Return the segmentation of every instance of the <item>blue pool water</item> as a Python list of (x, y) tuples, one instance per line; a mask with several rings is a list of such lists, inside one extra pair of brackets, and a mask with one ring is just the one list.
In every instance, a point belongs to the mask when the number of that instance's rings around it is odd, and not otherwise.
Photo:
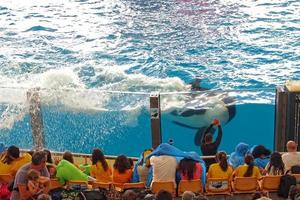
[[(132, 0), (74, 1), (65, 2), (58, 0), (34, 1), (2, 0), (0, 7), (0, 141), (9, 144), (16, 144), (24, 148), (32, 148), (32, 142), (26, 93), (29, 88), (41, 87), (42, 109), (44, 120), (44, 128), (47, 147), (53, 150), (70, 150), (76, 152), (90, 152), (93, 147), (100, 147), (108, 154), (116, 155), (122, 153), (134, 156), (151, 145), (149, 109), (149, 93), (155, 91), (162, 91), (162, 122), (163, 140), (173, 139), (175, 145), (185, 150), (200, 150), (194, 143), (194, 137), (197, 130), (177, 125), (170, 114), (170, 110), (187, 107), (193, 99), (172, 94), (178, 92), (189, 92), (191, 82), (197, 77), (202, 79), (201, 85), (207, 89), (229, 92), (236, 106), (236, 116), (229, 122), (223, 121), (224, 135), (220, 148), (230, 153), (238, 142), (243, 141), (252, 145), (262, 143), (272, 149), (274, 129), (274, 93), (276, 85), (284, 84), (286, 80), (299, 79), (300, 71), (300, 2), (295, 0), (255, 1), (240, 2), (236, 0), (208, 1), (184, 0), (150, 1)], [(214, 116), (218, 114), (219, 108), (213, 108), (209, 105), (206, 110), (211, 109), (214, 115), (205, 114), (199, 121), (207, 123)], [(215, 101), (217, 105), (223, 105), (221, 100)]]

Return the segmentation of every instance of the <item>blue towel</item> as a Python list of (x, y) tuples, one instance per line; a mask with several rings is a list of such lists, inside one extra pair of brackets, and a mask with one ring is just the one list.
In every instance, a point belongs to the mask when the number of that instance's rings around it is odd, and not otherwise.
[(244, 158), (247, 153), (249, 153), (250, 147), (248, 144), (244, 143), (239, 143), (236, 147), (235, 152), (232, 152), (230, 155), (228, 160), (229, 164), (235, 168), (239, 166), (244, 164)]
[[(197, 161), (201, 164), (202, 168), (202, 175), (201, 182), (202, 180), (202, 185), (205, 185), (206, 179), (206, 167), (204, 162), (199, 155), (195, 152), (185, 152), (179, 149), (174, 146), (167, 143), (163, 143), (159, 145), (147, 158), (149, 158), (153, 156), (156, 156), (165, 155), (177, 157), (176, 158), (178, 162), (182, 159), (185, 158), (191, 159)], [(148, 181), (151, 179), (150, 184), (148, 182), (147, 186), (150, 186), (152, 179), (152, 166), (150, 171), (149, 169), (149, 173), (151, 170), (151, 177), (148, 176)], [(176, 180), (176, 182), (178, 181), (180, 180)]]

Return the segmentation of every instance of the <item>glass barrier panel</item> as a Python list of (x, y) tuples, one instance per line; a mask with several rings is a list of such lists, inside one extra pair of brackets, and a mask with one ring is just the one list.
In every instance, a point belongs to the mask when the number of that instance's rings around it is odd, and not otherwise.
[(29, 109), (26, 95), (27, 89), (13, 88), (0, 88), (0, 143), (3, 143), (6, 147), (11, 145), (15, 145), (21, 148), (31, 149), (33, 144), (32, 143), (32, 132), (30, 124), (30, 120)]
[[(252, 90), (250, 91), (201, 91), (190, 93), (180, 93), (182, 94), (167, 93), (161, 94), (162, 122), (162, 130), (163, 142), (167, 142), (172, 138), (174, 146), (186, 151), (194, 151), (201, 153), (200, 147), (204, 140), (204, 133), (216, 117), (221, 121), (222, 132), (222, 136), (218, 150), (223, 150), (228, 153), (233, 152), (237, 144), (241, 142), (247, 143), (251, 146), (261, 144), (272, 150), (274, 141), (274, 110), (275, 90)], [(218, 127), (214, 126), (208, 132), (213, 133), (213, 142), (216, 141), (218, 134)]]
[(42, 105), (42, 109), (46, 142), (47, 148), (58, 151), (63, 151), (68, 150), (74, 152), (87, 153), (91, 153), (93, 148), (97, 147), (103, 150), (106, 155), (117, 155), (124, 154), (128, 156), (139, 156), (144, 149), (151, 147), (151, 136), (149, 110), (149, 94), (122, 93), (108, 92), (92, 90), (72, 91), (65, 90), (55, 91), (41, 91)]

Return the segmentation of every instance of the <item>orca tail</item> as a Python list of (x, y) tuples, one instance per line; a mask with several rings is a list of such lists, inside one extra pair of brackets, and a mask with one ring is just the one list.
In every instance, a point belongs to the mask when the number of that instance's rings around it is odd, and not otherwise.
[[(194, 139), (194, 143), (196, 146), (200, 146), (201, 144), (202, 135), (203, 135), (207, 128), (208, 127), (203, 127), (199, 129), (198, 130), (195, 135)], [(215, 134), (214, 133), (216, 129), (214, 128), (212, 128), (210, 132), (211, 134)]]

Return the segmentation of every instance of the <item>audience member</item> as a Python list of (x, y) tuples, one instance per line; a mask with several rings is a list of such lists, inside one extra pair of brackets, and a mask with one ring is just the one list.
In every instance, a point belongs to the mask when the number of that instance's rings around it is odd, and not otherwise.
[(202, 194), (199, 194), (192, 199), (194, 200), (208, 200), (208, 197)]
[(173, 198), (171, 193), (165, 190), (161, 190), (157, 192), (159, 193), (156, 194), (156, 198), (154, 199), (159, 200), (172, 200)]
[(50, 195), (46, 194), (40, 194), (37, 198), (37, 200), (51, 200), (52, 199)]
[(13, 145), (9, 147), (0, 161), (0, 172), (3, 174), (9, 174), (13, 176), (14, 177), (18, 170), (25, 164), (30, 162), (31, 160), (31, 155), (27, 154), (29, 153), (24, 153), (21, 157), (20, 154), (19, 148)]
[(64, 159), (62, 160), (61, 160), (57, 166), (56, 171), (56, 176), (58, 179), (61, 185), (64, 185), (66, 181), (76, 180), (77, 181), (88, 181), (89, 177), (74, 165), (68, 161)]
[(266, 148), (266, 147), (262, 145), (258, 145), (253, 148), (252, 155), (254, 158), (254, 162), (255, 166), (256, 166), (263, 171), (268, 163), (269, 163), (271, 151), (267, 149)]
[(39, 194), (43, 193), (43, 188), (44, 190), (43, 184), (40, 183), (40, 173), (36, 170), (32, 169), (28, 171), (27, 176), (27, 187), (30, 194), (33, 200), (37, 198)]
[(237, 168), (239, 166), (244, 164), (244, 159), (247, 153), (249, 153), (250, 149), (250, 146), (248, 144), (244, 143), (240, 143), (236, 146), (235, 151), (236, 152), (232, 152), (229, 157), (229, 163), (233, 168)]
[(135, 168), (134, 166), (133, 177), (133, 182), (142, 182), (147, 183), (148, 179), (149, 169), (151, 167), (150, 163), (150, 159), (146, 159), (148, 155), (152, 152), (152, 149), (145, 149), (141, 154), (139, 159), (136, 163)]
[(45, 149), (44, 148), (44, 152), (45, 152), (47, 157), (47, 161), (46, 162), (50, 164), (54, 164), (51, 153), (49, 150)]
[(111, 169), (108, 164), (103, 153), (100, 149), (97, 148), (93, 150), (92, 155), (92, 161), (91, 172), (90, 172), (92, 177), (96, 178), (97, 181), (102, 182), (111, 182), (112, 180), (112, 173)]
[(72, 152), (68, 151), (65, 151), (62, 157), (62, 159), (66, 160), (73, 164), (74, 164), (74, 160)]
[(178, 166), (178, 170), (180, 174), (181, 180), (188, 180), (201, 179), (202, 171), (202, 167), (200, 163), (194, 160), (188, 158), (184, 158), (179, 162)]
[(219, 152), (216, 156), (216, 161), (219, 163), (215, 163), (211, 165), (209, 169), (207, 174), (207, 178), (221, 178), (230, 179), (231, 176), (233, 172), (233, 168), (228, 164), (227, 159), (227, 154), (224, 152)]
[(13, 189), (11, 196), (11, 200), (18, 200), (20, 199), (20, 195), (18, 189), (18, 185), (21, 184), (26, 184), (27, 180), (27, 176), (28, 172), (32, 169), (38, 171), (43, 178), (43, 183), (45, 187), (43, 191), (46, 193), (49, 191), (49, 187), (50, 181), (49, 177), (50, 177), (49, 173), (46, 167), (46, 155), (44, 151), (36, 151), (32, 156), (32, 158), (31, 163), (26, 164), (21, 167), (17, 172), (14, 182)]
[(195, 196), (195, 194), (193, 192), (189, 191), (185, 191), (182, 195), (182, 200), (193, 200)]
[(159, 155), (161, 156), (152, 156), (150, 159), (150, 163), (152, 167), (153, 171), (153, 174), (152, 183), (158, 181), (170, 181), (174, 182), (174, 185), (176, 185), (175, 178), (176, 174), (177, 162), (176, 158), (173, 156), (163, 155)]
[(132, 190), (127, 190), (123, 193), (122, 198), (122, 200), (136, 200), (137, 198), (137, 193)]
[[(202, 135), (201, 142), (201, 151), (204, 157), (205, 156), (211, 156), (211, 155), (215, 156), (216, 154), (222, 138), (222, 128), (219, 120), (218, 119), (214, 119), (214, 120), (212, 123), (206, 130)], [(211, 132), (213, 127), (214, 126), (218, 126), (218, 134), (216, 139), (213, 143), (213, 136)], [(206, 169), (208, 170), (210, 165), (213, 163), (215, 163), (215, 159), (213, 158), (211, 159), (206, 159), (204, 160), (206, 164)]]
[(254, 166), (254, 160), (252, 156), (253, 155), (247, 155), (245, 158), (245, 165), (240, 165), (242, 166), (237, 167), (233, 173), (233, 176), (236, 177), (256, 177), (257, 179), (261, 179), (261, 175), (258, 167), (256, 166)]
[(265, 169), (268, 176), (269, 175), (283, 175), (285, 172), (285, 168), (284, 163), (283, 163), (281, 154), (279, 152), (275, 152), (271, 154), (270, 162), (267, 165)]
[(128, 159), (125, 155), (121, 155), (117, 157), (113, 166), (112, 181), (115, 183), (122, 183), (120, 184), (131, 182), (132, 171), (130, 163)]
[(297, 152), (297, 144), (293, 141), (288, 141), (286, 145), (287, 151), (287, 153), (285, 153), (282, 155), (282, 159), (285, 166), (285, 171), (290, 170), (292, 166), (299, 165), (300, 167), (300, 152)]
[(298, 185), (292, 185), (290, 188), (288, 198), (290, 200), (296, 200), (296, 198), (300, 197), (300, 186)]

